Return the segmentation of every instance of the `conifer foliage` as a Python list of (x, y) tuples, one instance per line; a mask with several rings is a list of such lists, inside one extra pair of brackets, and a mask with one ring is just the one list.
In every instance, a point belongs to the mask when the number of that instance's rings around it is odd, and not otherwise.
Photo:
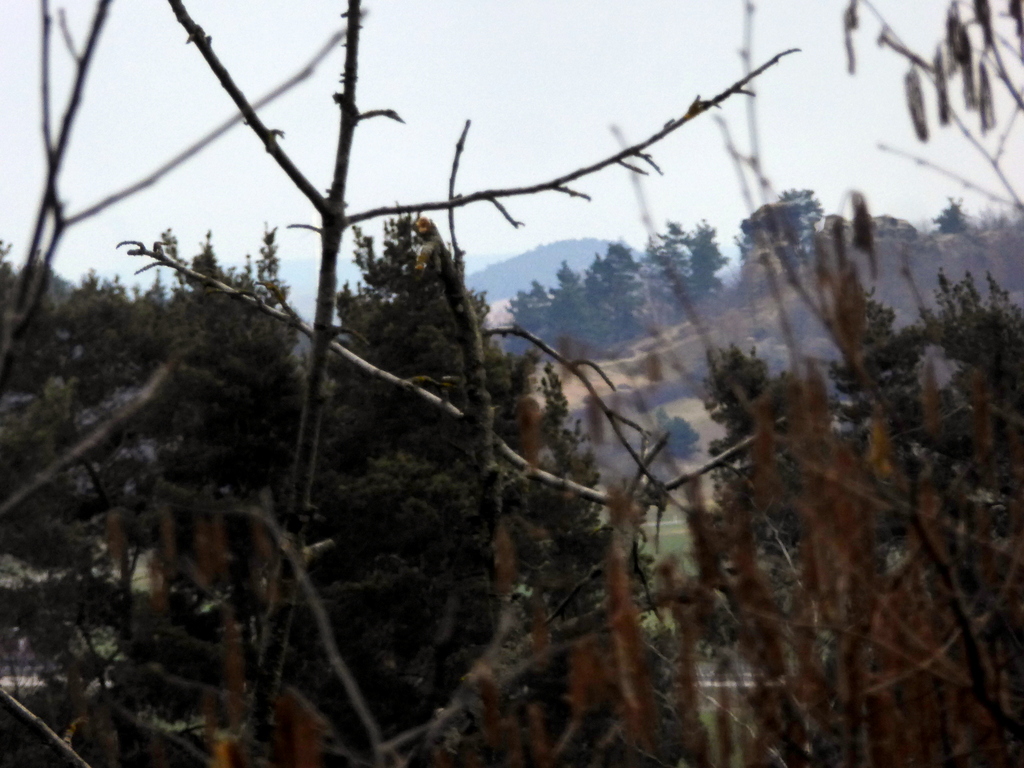
[(563, 263), (557, 274), (558, 285), (547, 289), (535, 281), (529, 291), (521, 291), (511, 300), (510, 309), (517, 324), (547, 341), (570, 340), (602, 348), (638, 338), (649, 330), (653, 319), (659, 322), (676, 321), (683, 315), (679, 305), (706, 300), (721, 289), (722, 283), (718, 274), (728, 261), (719, 250), (716, 230), (703, 221), (690, 232), (676, 222), (668, 222), (664, 233), (652, 238), (643, 257), (637, 260), (629, 248), (621, 244), (610, 244), (604, 257), (596, 253), (593, 263), (580, 275)]
[[(37, 710), (57, 722), (68, 717), (60, 677), (70, 668), (83, 689), (105, 681), (99, 705), (112, 717), (73, 741), (87, 757), (100, 748), (101, 729), (117, 736), (121, 765), (150, 765), (148, 721), (168, 722), (185, 734), (204, 717), (198, 694), (223, 682), (222, 647), (234, 635), (240, 668), (258, 669), (274, 598), (268, 591), (274, 566), (265, 532), (231, 510), (286, 495), (300, 400), (301, 348), (292, 329), (189, 281), (177, 278), (169, 289), (158, 277), (144, 293), (90, 276), (60, 299), (48, 298), (33, 329), (32, 355), (19, 370), (2, 415), (0, 480), (7, 486), (66, 447), (118, 397), (137, 389), (165, 358), (177, 359), (173, 380), (140, 418), (93, 450), (74, 471), (32, 498), (4, 539), (4, 635), (27, 643), (55, 677), (31, 699)], [(494, 632), (489, 540), (480, 533), (477, 476), (467, 428), (423, 409), (421, 402), (336, 364), (314, 488), (321, 502), (306, 523), (306, 535), (332, 551), (310, 573), (336, 628), (336, 642), (391, 733), (420, 724), (447, 701)], [(355, 256), (364, 281), (337, 294), (345, 341), (373, 362), (432, 389), (459, 406), (466, 405), (460, 352), (440, 282), (417, 269), (411, 219), (390, 221), (379, 250), (371, 237), (358, 237)], [(506, 527), (518, 554), (517, 603), (526, 623), (560, 609), (565, 617), (587, 616), (597, 608), (597, 582), (587, 579), (608, 543), (593, 504), (520, 481), (503, 488)], [(512, 357), (489, 345), (486, 358), (499, 435), (517, 447), (522, 439), (520, 411), (527, 403), (538, 409), (539, 466), (588, 485), (598, 478), (578, 428), (571, 425), (558, 374), (550, 367), (538, 370), (535, 356)], [(344, 690), (322, 671), (327, 662), (312, 617), (300, 610), (284, 654), (283, 684), (298, 686), (341, 732), (358, 731)], [(287, 299), (288, 286), (278, 280), (275, 232), (266, 232), (259, 258), (242, 270), (221, 268), (208, 234), (190, 266), (241, 290)], [(3, 727), (0, 766), (35, 758), (37, 751)], [(161, 238), (164, 252), (176, 258), (179, 244), (169, 231)], [(487, 306), (476, 296), (473, 311), (483, 318)], [(184, 735), (194, 750), (203, 745)]]

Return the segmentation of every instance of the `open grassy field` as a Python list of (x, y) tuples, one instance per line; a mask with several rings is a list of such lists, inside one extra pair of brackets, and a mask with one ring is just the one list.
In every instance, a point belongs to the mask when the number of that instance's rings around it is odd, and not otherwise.
[(677, 519), (664, 519), (656, 536), (656, 526), (653, 521), (645, 524), (643, 528), (647, 538), (643, 549), (645, 553), (653, 556), (657, 562), (667, 557), (675, 557), (679, 563), (685, 567), (691, 561), (691, 542), (689, 529), (684, 521)]

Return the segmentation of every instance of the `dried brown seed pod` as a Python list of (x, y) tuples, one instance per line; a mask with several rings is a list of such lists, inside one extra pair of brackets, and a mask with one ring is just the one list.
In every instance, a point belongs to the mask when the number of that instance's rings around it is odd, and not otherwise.
[(857, 29), (859, 25), (859, 21), (857, 13), (857, 0), (852, 0), (844, 13), (844, 34), (848, 65), (848, 71), (851, 75), (855, 73), (856, 65), (855, 52), (853, 44), (852, 32)]
[(508, 595), (511, 591), (517, 575), (517, 565), (515, 548), (504, 521), (500, 521), (497, 527), (494, 539), (494, 576), (496, 592), (501, 595)]
[(927, 141), (929, 137), (924, 105), (923, 95), (919, 73), (916, 66), (912, 66), (905, 77), (905, 91), (908, 109), (918, 139), (923, 142)]
[(985, 133), (989, 130), (995, 127), (994, 104), (990, 82), (987, 70), (983, 63), (979, 65), (979, 108), (982, 132)]
[(959, 61), (958, 50), (960, 21), (956, 5), (953, 2), (947, 14), (946, 25), (946, 37), (945, 44), (950, 54), (950, 60), (949, 64), (950, 68), (949, 75), (955, 73)]
[(965, 27), (961, 26), (958, 31), (958, 47), (959, 53), (953, 53), (957, 56), (963, 81), (965, 107), (969, 110), (977, 109), (977, 97), (974, 76), (973, 55), (967, 30)]
[(993, 47), (994, 41), (991, 18), (991, 11), (988, 0), (974, 0), (975, 14), (976, 19), (983, 32), (986, 49)]
[(542, 444), (541, 426), (542, 414), (540, 406), (532, 396), (527, 395), (520, 398), (516, 407), (516, 419), (519, 430), (521, 446), (524, 456), (531, 466), (536, 466), (538, 462), (540, 449)]
[(867, 252), (873, 257), (874, 252), (873, 222), (867, 207), (866, 200), (861, 193), (855, 192), (852, 196), (853, 211), (854, 211), (852, 224), (853, 232), (853, 246)]
[(937, 100), (938, 121), (940, 125), (948, 125), (950, 117), (950, 109), (944, 56), (941, 44), (937, 49), (934, 61), (935, 81)]
[(960, 20), (957, 5), (953, 3), (947, 16), (947, 45), (953, 58), (961, 67), (971, 68), (972, 56), (969, 37), (966, 28)]

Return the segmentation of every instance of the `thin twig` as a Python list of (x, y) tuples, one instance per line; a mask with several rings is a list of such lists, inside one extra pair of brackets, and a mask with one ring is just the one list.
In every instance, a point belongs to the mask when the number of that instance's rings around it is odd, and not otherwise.
[(596, 362), (586, 358), (579, 358), (571, 361), (573, 366), (587, 366), (592, 368), (604, 381), (612, 391), (617, 391), (617, 387), (603, 370)]
[(490, 201), (499, 211), (504, 217), (514, 228), (518, 228), (523, 225), (523, 222), (517, 220), (513, 217), (511, 215), (505, 207), (496, 197), (491, 197)]
[[(157, 183), (161, 178), (199, 153), (235, 126), (247, 120), (244, 113), (240, 112), (224, 122), (142, 179), (110, 195), (67, 218), (67, 225), (70, 226), (93, 216), (105, 209)], [(322, 61), (334, 50), (345, 34), (342, 30), (333, 34), (302, 69), (252, 104), (252, 110), (259, 110), (273, 102), (310, 77)], [(292, 225), (297, 227), (306, 225)]]
[(603, 574), (604, 565), (598, 565), (593, 567), (589, 573), (577, 581), (565, 598), (557, 605), (545, 620), (545, 625), (550, 625), (555, 619), (559, 617), (570, 603), (583, 588), (589, 582)]
[(42, 30), (41, 71), (42, 130), (45, 150), (48, 163), (52, 157), (53, 147), (51, 128), (50, 80), (50, 49), (52, 18), (49, 11), (49, 0), (41, 0)]
[(401, 118), (395, 110), (391, 109), (378, 109), (376, 110), (371, 110), (360, 114), (359, 119), (360, 121), (377, 117), (386, 117), (390, 119), (404, 124), (405, 121)]
[(68, 25), (66, 13), (64, 8), (58, 8), (58, 15), (59, 25), (65, 45), (70, 55), (74, 61), (79, 62), (80, 58)]
[[(449, 182), (448, 191), (449, 200), (454, 199), (455, 184), (461, 158), (465, 145), (466, 138), (472, 121), (467, 119), (456, 145)], [(454, 209), (448, 209), (448, 222), (454, 260), (460, 273), (464, 272), (463, 254), (458, 246), (455, 228)]]
[(976, 192), (984, 196), (993, 202), (1011, 206), (1015, 205), (1014, 201), (1000, 196), (952, 171), (942, 167), (923, 157), (879, 143), (877, 146), (879, 150), (910, 160), (920, 166), (925, 167), (960, 184), (965, 188)]

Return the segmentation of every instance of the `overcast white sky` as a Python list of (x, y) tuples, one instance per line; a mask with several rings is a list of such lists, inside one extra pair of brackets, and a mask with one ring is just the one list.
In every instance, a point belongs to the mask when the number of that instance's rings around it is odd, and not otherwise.
[[(352, 209), (444, 197), (454, 145), (465, 119), (473, 119), (457, 188), (462, 192), (541, 181), (615, 151), (612, 124), (636, 141), (683, 113), (695, 96), (710, 97), (739, 78), (743, 0), (367, 0), (358, 97), (360, 109), (395, 108), (407, 124), (378, 119), (361, 125), (349, 185)], [(864, 14), (858, 39), (858, 75), (846, 74), (839, 0), (762, 0), (757, 5), (754, 58), (757, 63), (786, 48), (802, 48), (757, 81), (763, 160), (776, 189), (812, 188), (829, 211), (839, 211), (851, 189), (865, 191), (872, 209), (916, 222), (936, 216), (949, 196), (963, 196), (971, 213), (988, 205), (953, 182), (875, 149), (879, 141), (920, 153), (995, 188), (991, 175), (954, 131), (935, 132), (928, 146), (917, 145), (904, 107), (902, 62), (874, 45), (879, 26)], [(232, 113), (230, 101), (177, 24), (166, 1), (118, 0), (114, 2), (61, 185), (69, 213), (144, 175)], [(128, 276), (139, 264), (113, 248), (121, 239), (153, 240), (172, 226), (189, 255), (208, 228), (222, 261), (236, 263), (257, 250), (264, 223), (280, 227), (283, 260), (314, 258), (317, 236), (283, 225), (315, 222), (311, 209), (247, 129), (240, 127), (161, 183), (67, 233), (57, 270), (74, 279), (89, 269)], [(22, 260), (41, 185), (43, 164), (39, 125), (39, 20), (36, 2), (5, 0), (0, 5), (0, 235)], [(252, 101), (294, 72), (340, 24), (341, 0), (190, 0), (185, 4)], [(555, 240), (579, 237), (620, 238), (639, 248), (646, 240), (627, 170), (613, 169), (576, 185), (595, 199), (589, 203), (554, 195), (508, 201), (509, 209), (527, 225), (514, 231), (488, 203), (459, 212), (457, 230), (471, 270), (500, 255), (512, 255)], [(645, 192), (655, 222), (709, 220), (728, 244), (748, 212), (715, 123), (707, 117), (681, 129), (653, 152), (666, 176), (645, 179)], [(315, 75), (264, 112), (266, 123), (285, 132), (283, 145), (313, 182), (328, 187), (336, 142), (337, 108), (334, 103), (343, 53), (339, 47)], [(945, 0), (875, 0), (907, 44), (929, 53), (942, 33)], [(92, 4), (84, 0), (54, 1), (66, 7), (71, 30), (81, 46)], [(742, 95), (720, 111), (738, 137), (746, 135)], [(68, 59), (57, 34), (58, 87), (68, 83)], [(1019, 140), (1011, 147), (1010, 173), (1023, 178)]]

